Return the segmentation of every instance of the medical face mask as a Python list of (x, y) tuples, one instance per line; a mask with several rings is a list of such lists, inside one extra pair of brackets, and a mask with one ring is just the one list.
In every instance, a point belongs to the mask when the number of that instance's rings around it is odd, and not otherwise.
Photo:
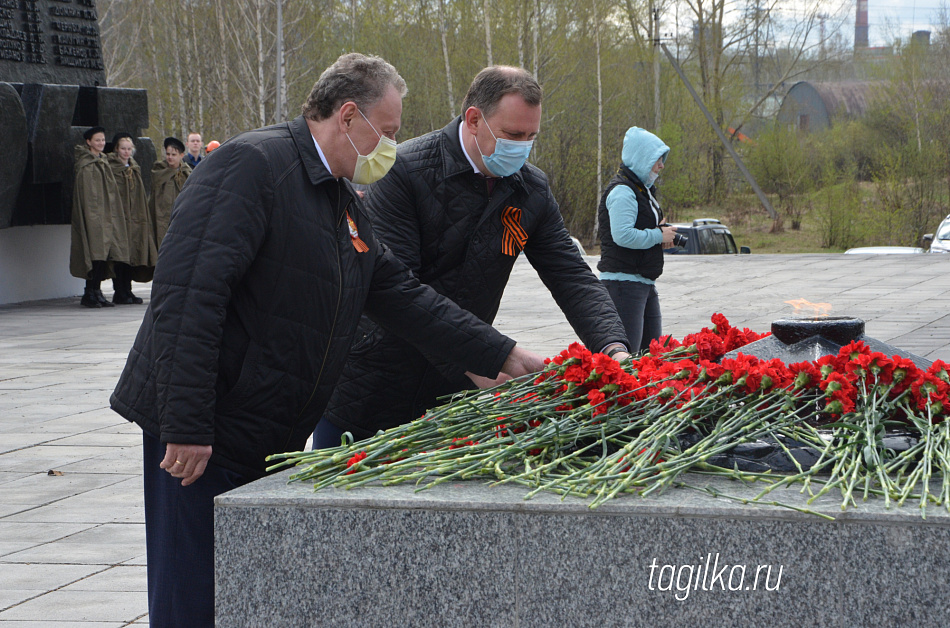
[(358, 156), (351, 182), (358, 184), (371, 184), (383, 178), (393, 166), (397, 153), (396, 149), (397, 143), (393, 140), (380, 134), (360, 110), (360, 113), (379, 138), (377, 145), (368, 155), (361, 155), (347, 132), (347, 137)]
[(497, 138), (486, 121), (485, 123), (496, 142), (495, 149), (492, 155), (484, 155), (481, 150), (476, 137), (475, 141), (484, 163), (491, 174), (500, 177), (506, 177), (520, 170), (527, 160), (533, 145), (533, 140), (519, 141)]

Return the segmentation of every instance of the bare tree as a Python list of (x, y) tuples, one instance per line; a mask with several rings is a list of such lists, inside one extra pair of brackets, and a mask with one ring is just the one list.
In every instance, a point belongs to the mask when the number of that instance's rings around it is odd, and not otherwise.
[(487, 62), (489, 66), (494, 65), (493, 59), (492, 48), (490, 12), (490, 0), (483, 0), (483, 12), (485, 36), (485, 42), (487, 54)]
[(438, 12), (442, 51), (445, 65), (446, 86), (448, 99), (449, 113), (450, 117), (454, 116), (456, 111), (454, 96), (454, 90), (452, 80), (451, 65), (450, 61), (447, 41), (444, 0), (439, 0), (438, 7)]

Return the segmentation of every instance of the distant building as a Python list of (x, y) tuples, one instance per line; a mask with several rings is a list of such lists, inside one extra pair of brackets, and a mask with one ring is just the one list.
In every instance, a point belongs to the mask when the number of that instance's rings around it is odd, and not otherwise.
[(821, 131), (830, 128), (833, 118), (841, 116), (854, 119), (865, 116), (875, 86), (880, 87), (879, 83), (867, 81), (823, 82), (800, 81), (794, 84), (789, 90), (781, 104), (776, 118), (778, 122), (794, 127), (799, 130), (807, 132)]

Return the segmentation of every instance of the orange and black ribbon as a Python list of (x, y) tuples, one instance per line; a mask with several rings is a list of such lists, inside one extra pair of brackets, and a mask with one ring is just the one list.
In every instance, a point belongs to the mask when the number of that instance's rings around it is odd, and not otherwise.
[(356, 251), (361, 253), (366, 252), (370, 249), (368, 247), (365, 243), (359, 236), (355, 222), (353, 221), (348, 212), (346, 212), (346, 218), (352, 243)]
[(528, 239), (528, 235), (520, 225), (521, 213), (522, 209), (509, 206), (502, 211), (502, 223), (505, 230), (503, 235), (502, 248), (502, 252), (507, 255), (513, 256), (517, 256), (524, 247)]

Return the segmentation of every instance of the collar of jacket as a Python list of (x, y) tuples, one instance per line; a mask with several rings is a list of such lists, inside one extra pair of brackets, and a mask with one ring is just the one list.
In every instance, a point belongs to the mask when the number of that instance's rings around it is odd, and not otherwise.
[(318, 185), (335, 179), (322, 162), (314, 144), (314, 140), (311, 134), (305, 118), (301, 115), (287, 123), (303, 164), (313, 185)]
[[(468, 172), (473, 172), (459, 140), (459, 126), (462, 121), (462, 117), (458, 116), (441, 130), (443, 165), (443, 177), (447, 178)], [(509, 176), (500, 178), (499, 181), (509, 181), (511, 185), (519, 187), (526, 193), (528, 192), (521, 170)]]
[(646, 193), (647, 188), (632, 170), (624, 164), (621, 164), (618, 171), (621, 176), (627, 179), (631, 183)]

